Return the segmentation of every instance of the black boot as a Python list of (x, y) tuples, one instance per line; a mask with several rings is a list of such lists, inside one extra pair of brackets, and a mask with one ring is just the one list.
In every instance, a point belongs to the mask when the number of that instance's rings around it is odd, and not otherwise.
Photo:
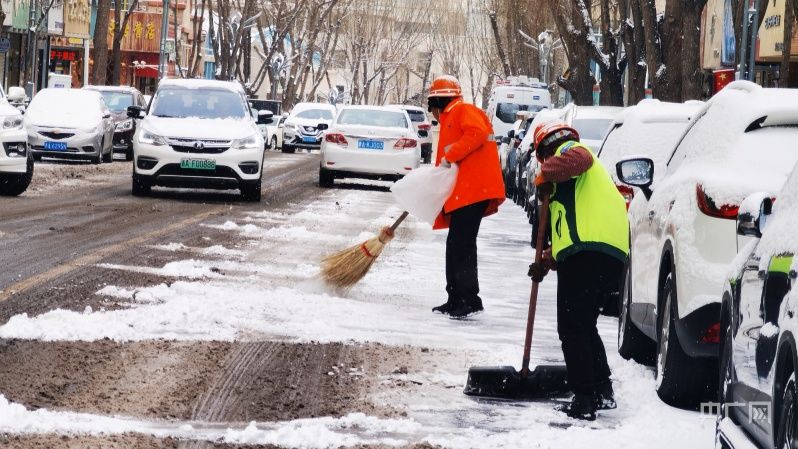
[(614, 398), (614, 393), (611, 382), (606, 382), (596, 386), (595, 391), (595, 401), (597, 410), (611, 410), (617, 408), (617, 404)]
[(594, 421), (596, 418), (596, 405), (595, 396), (592, 394), (587, 395), (583, 394), (575, 394), (570, 404), (561, 405), (556, 407), (557, 410), (566, 414), (571, 418), (589, 421)]
[(448, 314), (451, 309), (455, 307), (455, 302), (450, 298), (449, 298), (446, 303), (440, 305), (432, 308), (432, 313), (438, 312), (444, 314)]
[(448, 313), (452, 318), (459, 319), (465, 318), (475, 313), (482, 311), (482, 307), (477, 308), (474, 304), (462, 301), (461, 301), (448, 311)]

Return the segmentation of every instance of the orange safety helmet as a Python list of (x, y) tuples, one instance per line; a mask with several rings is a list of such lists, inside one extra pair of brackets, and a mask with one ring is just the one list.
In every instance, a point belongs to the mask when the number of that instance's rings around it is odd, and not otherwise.
[(455, 77), (447, 75), (436, 77), (431, 84), (428, 97), (458, 97), (462, 96), (462, 91), (460, 83)]
[(559, 140), (566, 138), (579, 141), (580, 137), (579, 134), (574, 128), (562, 121), (553, 121), (555, 122), (542, 123), (537, 126), (534, 133), (534, 149), (539, 152), (541, 146), (545, 147)]

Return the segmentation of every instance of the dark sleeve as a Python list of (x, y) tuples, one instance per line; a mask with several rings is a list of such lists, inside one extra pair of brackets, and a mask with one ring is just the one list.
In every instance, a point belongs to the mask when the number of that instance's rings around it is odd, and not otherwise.
[(542, 164), (541, 170), (543, 177), (546, 181), (558, 183), (580, 175), (591, 168), (594, 160), (592, 155), (587, 149), (580, 147), (574, 147), (556, 157), (551, 157)]

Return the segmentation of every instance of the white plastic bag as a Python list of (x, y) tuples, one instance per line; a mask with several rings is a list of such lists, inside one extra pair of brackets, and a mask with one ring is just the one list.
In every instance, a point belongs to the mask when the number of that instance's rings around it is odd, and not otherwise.
[(392, 193), (398, 204), (412, 215), (425, 222), (433, 224), (436, 218), (441, 211), (446, 201), (453, 192), (458, 177), (458, 169), (455, 163), (450, 168), (426, 166), (413, 171), (402, 179), (396, 182), (391, 189)]

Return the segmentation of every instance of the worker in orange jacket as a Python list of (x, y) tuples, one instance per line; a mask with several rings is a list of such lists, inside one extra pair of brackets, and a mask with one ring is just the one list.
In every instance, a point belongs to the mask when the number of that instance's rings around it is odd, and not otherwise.
[(435, 166), (459, 165), (458, 177), (453, 192), (446, 202), (434, 225), (434, 229), (449, 229), (446, 248), (446, 289), (448, 298), (446, 303), (433, 308), (433, 312), (440, 312), (455, 318), (463, 318), (484, 309), (479, 293), (476, 241), (482, 218), (497, 212), (499, 206), (505, 199), (505, 191), (497, 149), (490, 120), (482, 110), (463, 101), (460, 83), (455, 77), (441, 76), (432, 82), (428, 99), (428, 109), (439, 122), (440, 129)]

